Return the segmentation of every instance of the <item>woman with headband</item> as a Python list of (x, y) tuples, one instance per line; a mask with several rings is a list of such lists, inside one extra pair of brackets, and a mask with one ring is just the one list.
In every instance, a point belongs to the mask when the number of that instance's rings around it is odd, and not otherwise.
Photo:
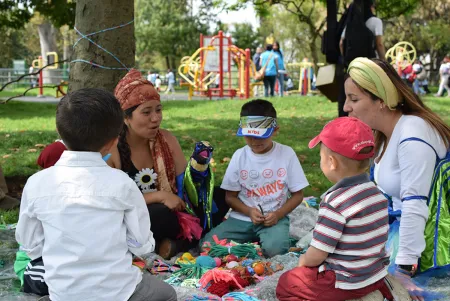
[[(183, 179), (187, 163), (177, 138), (167, 130), (161, 129), (160, 125), (162, 121), (162, 107), (159, 94), (151, 83), (142, 77), (141, 73), (137, 70), (131, 70), (124, 78), (120, 80), (114, 92), (121, 105), (125, 116), (123, 128), (119, 138), (117, 148), (113, 149), (111, 157), (108, 164), (125, 172), (135, 181), (143, 193), (150, 215), (151, 227), (156, 243), (155, 252), (166, 259), (181, 251), (186, 251), (198, 242), (179, 239), (181, 230), (177, 212), (185, 211), (186, 204), (177, 194), (177, 186)], [(220, 202), (220, 196), (216, 198), (216, 203)]]
[(450, 127), (435, 113), (428, 108), (422, 101), (401, 79), (393, 68), (387, 62), (377, 59), (357, 58), (350, 63), (348, 70), (349, 77), (345, 81), (345, 90), (346, 98), (344, 109), (350, 116), (358, 118), (367, 124), (374, 130), (376, 154), (371, 170), (374, 180), (382, 191), (391, 198), (390, 218), (399, 222), (399, 234), (398, 251), (394, 256), (396, 271), (407, 277), (413, 275), (417, 264), (426, 245), (424, 234), (425, 226), (429, 212), (427, 202), (437, 161), (445, 157), (449, 147), (450, 137)]

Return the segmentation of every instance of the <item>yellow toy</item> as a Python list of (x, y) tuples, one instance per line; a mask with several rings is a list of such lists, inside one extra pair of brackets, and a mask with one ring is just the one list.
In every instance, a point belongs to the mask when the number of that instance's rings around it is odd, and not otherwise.
[(396, 44), (387, 51), (385, 56), (387, 61), (391, 63), (397, 70), (400, 75), (405, 68), (409, 65), (413, 64), (416, 58), (416, 49), (411, 43), (403, 41)]

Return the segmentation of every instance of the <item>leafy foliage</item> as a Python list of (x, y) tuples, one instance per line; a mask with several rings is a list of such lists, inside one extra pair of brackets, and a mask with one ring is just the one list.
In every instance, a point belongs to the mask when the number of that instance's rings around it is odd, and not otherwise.
[(203, 15), (194, 17), (188, 7), (188, 1), (184, 0), (175, 0), (171, 1), (159, 0), (150, 1), (142, 0), (136, 0), (136, 17), (135, 32), (137, 43), (136, 47), (138, 60), (141, 67), (147, 67), (142, 64), (146, 56), (158, 54), (166, 58), (167, 66), (174, 68), (181, 57), (192, 54), (199, 46), (199, 37), (200, 33), (207, 34), (208, 29), (208, 25), (203, 22), (209, 22), (210, 16)]
[(250, 23), (234, 23), (234, 28), (231, 33), (234, 45), (245, 50), (246, 48), (250, 49), (252, 53), (255, 53), (258, 46), (262, 45), (261, 36), (258, 31), (255, 31)]
[(64, 25), (74, 26), (75, 18), (75, 9), (76, 5), (75, 1), (67, 0), (2, 0), (0, 3), (0, 28), (5, 27), (18, 29), (23, 27), (31, 18), (34, 12), (38, 12), (49, 19), (57, 28)]

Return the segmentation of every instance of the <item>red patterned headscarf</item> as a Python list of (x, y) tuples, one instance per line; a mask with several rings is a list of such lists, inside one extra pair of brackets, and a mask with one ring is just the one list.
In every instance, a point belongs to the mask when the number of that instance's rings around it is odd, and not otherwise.
[[(135, 69), (131, 69), (119, 82), (115, 88), (114, 93), (121, 105), (123, 111), (151, 100), (156, 100), (160, 101), (160, 97), (157, 91), (154, 87), (148, 80), (144, 79), (139, 71)], [(150, 141), (150, 147), (154, 164), (154, 171), (158, 174), (157, 183), (158, 191), (164, 191), (176, 193), (175, 165), (171, 150), (163, 134), (159, 130), (154, 140)]]
[(156, 100), (160, 101), (160, 97), (157, 91), (152, 84), (152, 83), (142, 77), (141, 73), (135, 69), (131, 69), (119, 82), (116, 87), (114, 91), (115, 96), (119, 101), (121, 105), (122, 110), (127, 110), (127, 109), (143, 103), (150, 100)]

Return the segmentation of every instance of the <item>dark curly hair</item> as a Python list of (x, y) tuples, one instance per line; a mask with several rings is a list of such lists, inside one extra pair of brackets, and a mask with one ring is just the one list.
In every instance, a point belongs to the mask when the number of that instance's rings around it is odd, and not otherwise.
[[(130, 169), (132, 165), (131, 156), (131, 151), (128, 143), (126, 139), (126, 136), (128, 131), (128, 127), (124, 122), (122, 128), (122, 129), (119, 135), (119, 141), (117, 147), (120, 155), (121, 167), (122, 170), (128, 170)], [(125, 118), (131, 118), (132, 114), (136, 109), (139, 105), (132, 107), (125, 110), (124, 113)]]

